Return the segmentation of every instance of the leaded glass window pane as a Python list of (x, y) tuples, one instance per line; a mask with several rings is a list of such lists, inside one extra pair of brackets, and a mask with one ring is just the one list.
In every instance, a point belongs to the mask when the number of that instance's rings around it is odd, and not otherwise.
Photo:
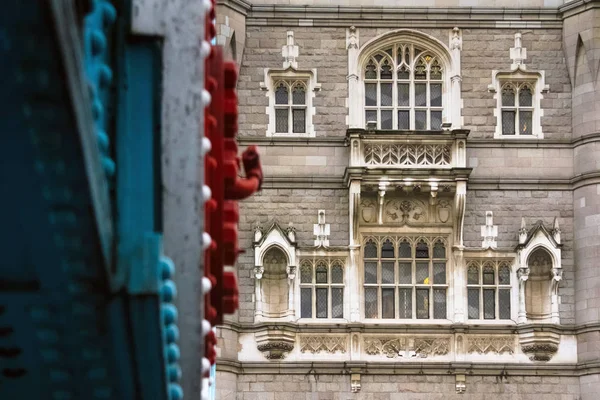
[(366, 120), (367, 123), (371, 122), (375, 122), (375, 124), (378, 120), (377, 115), (377, 110), (366, 110), (365, 116)]
[(520, 133), (522, 135), (531, 135), (532, 133), (532, 111), (525, 111), (521, 110), (520, 113), (519, 117)]
[(393, 262), (382, 262), (381, 267), (382, 265), (382, 283), (385, 284), (391, 284), (395, 283), (395, 263)]
[(391, 110), (382, 110), (381, 113), (381, 129), (393, 129), (393, 111)]
[(410, 73), (408, 69), (404, 66), (398, 70), (398, 71), (397, 75), (398, 79), (404, 80), (408, 80), (410, 77)]
[(304, 109), (294, 109), (292, 110), (293, 120), (293, 133), (305, 133), (306, 131), (306, 110)]
[(327, 294), (328, 290), (327, 288), (316, 288), (316, 302), (317, 318), (327, 318), (328, 298)]
[(381, 83), (380, 88), (380, 101), (381, 99), (380, 105), (383, 106), (392, 106), (393, 104), (393, 84), (391, 83)]
[(412, 263), (410, 262), (400, 262), (399, 265), (399, 283), (402, 284), (412, 284)]
[(532, 93), (531, 89), (527, 86), (524, 86), (520, 89), (519, 94), (519, 106), (524, 107), (531, 107), (532, 105)]
[(373, 284), (377, 283), (377, 262), (365, 262), (365, 283), (369, 284)]
[(303, 265), (301, 268), (301, 283), (312, 283), (312, 267), (309, 265)]
[(371, 58), (366, 66), (365, 71), (365, 79), (377, 79), (376, 65), (375, 64)]
[(293, 104), (304, 105), (306, 100), (305, 88), (301, 85), (298, 85), (294, 87), (292, 95)]
[(495, 277), (494, 268), (495, 267), (487, 265), (489, 266), (484, 266), (483, 273), (483, 284), (486, 285), (491, 285), (495, 284)]
[(415, 129), (418, 130), (426, 130), (427, 128), (427, 111), (423, 110), (416, 110), (415, 113)]
[(331, 282), (334, 283), (343, 283), (343, 267), (339, 265), (334, 265), (333, 267), (332, 265), (331, 278)]
[(485, 319), (495, 319), (495, 289), (483, 289), (483, 294), (484, 318)]
[(446, 300), (446, 289), (433, 289), (433, 295), (434, 309), (433, 311), (435, 319), (447, 319)]
[(425, 106), (427, 105), (426, 100), (427, 102), (427, 85), (424, 83), (417, 83), (414, 85), (415, 91), (415, 106)]
[(442, 68), (440, 64), (437, 60), (434, 60), (431, 65), (430, 70), (430, 79), (435, 80), (441, 80), (442, 78)]
[(434, 284), (446, 284), (446, 263), (444, 262), (434, 262), (433, 264), (434, 276)]
[(429, 264), (428, 262), (422, 263), (424, 262), (417, 262), (416, 265), (416, 283), (419, 284), (429, 284)]
[(388, 59), (384, 60), (381, 66), (380, 73), (380, 79), (392, 79), (392, 68)]
[(405, 106), (405, 107), (410, 105), (410, 88), (408, 83), (401, 83), (399, 84), (398, 85), (398, 105), (401, 106)]
[(378, 312), (377, 307), (378, 309), (377, 294), (377, 288), (365, 288), (365, 318), (378, 318)]
[(275, 110), (276, 122), (276, 133), (287, 133), (288, 131), (288, 110), (289, 109), (286, 108), (282, 109), (277, 109)]
[(332, 288), (331, 291), (332, 301), (331, 299), (332, 305), (332, 313), (331, 318), (343, 318), (343, 288)]
[(365, 245), (364, 252), (364, 257), (367, 258), (377, 258), (377, 248), (376, 244), (372, 241), (368, 241)]
[(377, 104), (377, 84), (375, 83), (366, 83), (365, 86), (365, 105), (368, 106), (376, 106)]
[(415, 257), (418, 258), (429, 258), (429, 249), (428, 245), (424, 242), (418, 242), (416, 246), (416, 252)]
[(425, 289), (417, 288), (416, 291), (416, 311), (418, 319), (429, 319), (429, 289)]
[(327, 271), (327, 267), (324, 265), (318, 265), (316, 269), (316, 283), (328, 283)]
[(430, 105), (434, 107), (441, 107), (442, 105), (442, 86), (443, 85), (435, 83), (437, 84), (430, 84)]
[(473, 265), (470, 265), (468, 269), (468, 284), (479, 284), (479, 270), (477, 266)]
[(412, 256), (411, 246), (409, 242), (405, 241), (401, 241), (399, 245), (399, 258), (411, 258)]
[(505, 135), (514, 135), (515, 133), (515, 111), (502, 111), (502, 133)]
[(511, 319), (511, 312), (510, 289), (499, 289), (498, 298), (499, 319)]
[(446, 258), (446, 252), (445, 245), (440, 241), (439, 241), (434, 244), (433, 253), (433, 258), (442, 259)]
[(410, 114), (409, 110), (401, 110), (399, 111), (398, 112), (398, 129), (402, 130), (402, 129), (406, 130), (410, 129)]
[(507, 265), (503, 265), (499, 267), (498, 278), (498, 283), (501, 285), (506, 285), (510, 284), (510, 269)]
[(442, 118), (442, 112), (440, 111), (431, 111), (431, 130), (441, 130)]
[(479, 288), (468, 288), (468, 319), (479, 319), (480, 312), (479, 309)]
[(395, 311), (394, 309), (395, 303), (394, 288), (382, 288), (382, 318), (395, 318)]
[(301, 288), (301, 318), (312, 318), (312, 288)]
[(416, 65), (415, 68), (414, 76), (416, 80), (425, 80), (426, 78), (426, 65), (425, 60), (421, 58), (421, 59), (418, 60)]
[(399, 288), (399, 318), (403, 318), (408, 319), (412, 318), (412, 288)]
[(383, 243), (381, 251), (381, 258), (394, 258), (394, 247), (393, 243), (389, 240), (387, 240)]
[(513, 88), (509, 86), (502, 88), (502, 106), (506, 107), (509, 106), (515, 106), (515, 92)]
[(288, 89), (286, 85), (282, 83), (277, 87), (277, 88), (275, 92), (275, 100), (276, 104), (282, 104), (287, 105), (288, 103)]

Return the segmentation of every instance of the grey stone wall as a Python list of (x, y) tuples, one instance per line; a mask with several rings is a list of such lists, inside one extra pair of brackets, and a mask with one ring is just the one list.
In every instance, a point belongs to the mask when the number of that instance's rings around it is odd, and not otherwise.
[[(239, 392), (237, 400), (407, 400), (491, 400), (579, 400), (579, 378), (564, 376), (541, 377), (537, 376), (510, 376), (504, 379), (494, 376), (467, 376), (466, 384), (467, 388), (465, 394), (457, 394), (455, 388), (455, 375), (361, 375), (361, 392), (351, 393), (349, 375), (299, 375), (245, 374), (238, 376), (237, 387)], [(222, 400), (235, 398), (224, 396), (228, 382), (220, 379), (220, 372), (217, 376), (218, 387), (223, 384), (223, 397), (216, 397)]]

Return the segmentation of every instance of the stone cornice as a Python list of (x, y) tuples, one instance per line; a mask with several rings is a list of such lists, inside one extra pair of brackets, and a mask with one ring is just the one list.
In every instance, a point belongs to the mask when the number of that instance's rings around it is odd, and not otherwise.
[(342, 324), (337, 322), (327, 323), (314, 323), (310, 324), (289, 322), (273, 323), (240, 323), (228, 321), (218, 328), (241, 333), (252, 333), (276, 327), (281, 330), (297, 333), (348, 333), (359, 332), (365, 334), (435, 334), (439, 335), (460, 333), (467, 334), (516, 334), (534, 329), (541, 329), (554, 332), (561, 335), (576, 335), (593, 332), (600, 332), (600, 322), (580, 325), (525, 324), (519, 325), (515, 323), (509, 324), (502, 323), (478, 324), (409, 324), (384, 321), (379, 324), (370, 324), (351, 322)]
[(316, 137), (312, 138), (306, 137), (267, 137), (263, 136), (261, 137), (238, 137), (237, 141), (240, 146), (256, 145), (263, 146), (322, 146), (327, 147), (331, 146), (338, 147), (348, 147), (348, 138), (339, 136), (329, 137)]
[(597, 0), (581, 0), (573, 1), (559, 7), (441, 7), (399, 7), (365, 6), (333, 6), (276, 4), (271, 5), (259, 4), (254, 5), (244, 0), (218, 0), (216, 4), (230, 8), (246, 16), (248, 25), (263, 26), (332, 26), (347, 27), (353, 25), (357, 27), (389, 27), (401, 22), (416, 27), (448, 27), (459, 26), (466, 28), (561, 28), (563, 19), (600, 5)]
[(451, 374), (457, 371), (468, 371), (469, 375), (499, 376), (503, 373), (510, 383), (511, 376), (581, 376), (600, 373), (600, 362), (596, 362), (572, 364), (539, 364), (503, 363), (499, 364), (474, 362), (457, 362), (397, 363), (345, 361), (279, 362), (241, 362), (228, 359), (219, 359), (217, 363), (217, 370), (237, 374), (299, 374), (332, 375), (349, 374), (350, 369), (359, 369), (370, 375), (388, 375), (392, 374), (415, 375), (444, 375)]

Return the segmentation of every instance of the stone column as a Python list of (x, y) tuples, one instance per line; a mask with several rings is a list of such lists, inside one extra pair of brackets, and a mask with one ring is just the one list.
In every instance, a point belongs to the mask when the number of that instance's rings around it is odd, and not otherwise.
[[(573, 245), (575, 272), (574, 280), (575, 304), (575, 319), (577, 325), (596, 325), (600, 319), (600, 269), (597, 262), (600, 251), (600, 243), (597, 239), (600, 228), (600, 185), (596, 184), (591, 177), (599, 173), (600, 169), (596, 160), (600, 160), (600, 93), (600, 74), (598, 70), (598, 55), (600, 51), (600, 10), (596, 1), (580, 3), (563, 12), (563, 49), (570, 76), (572, 91), (572, 141), (587, 138), (574, 148), (573, 173), (575, 177), (581, 177), (573, 191), (574, 213), (573, 228), (575, 240)], [(578, 335), (578, 362), (585, 364), (599, 363), (600, 358), (596, 349), (600, 348), (600, 336), (599, 327), (592, 330), (586, 330)], [(581, 389), (581, 400), (589, 400), (596, 399), (600, 390), (600, 374), (595, 373), (580, 377)], [(558, 292), (568, 289), (564, 283)]]
[(348, 74), (347, 78), (348, 82), (348, 103), (347, 105), (349, 110), (348, 117), (348, 126), (351, 128), (363, 128), (361, 114), (357, 112), (360, 105), (360, 93), (359, 82), (358, 59), (359, 46), (358, 29), (353, 26), (347, 29), (347, 39), (346, 41), (348, 53)]
[(350, 322), (356, 322), (360, 320), (360, 302), (358, 277), (359, 275), (358, 268), (360, 244), (359, 239), (358, 219), (359, 213), (361, 186), (360, 181), (353, 181), (350, 183), (349, 196), (349, 256), (349, 263), (346, 276), (347, 288), (347, 294), (349, 299), (350, 309)]
[(452, 60), (452, 71), (450, 71), (451, 82), (450, 93), (451, 106), (450, 111), (450, 115), (445, 116), (452, 124), (452, 129), (458, 129), (462, 126), (461, 115), (462, 100), (461, 95), (461, 85), (462, 81), (461, 74), (461, 61), (462, 39), (462, 35), (459, 28), (455, 27), (450, 34), (450, 45)]

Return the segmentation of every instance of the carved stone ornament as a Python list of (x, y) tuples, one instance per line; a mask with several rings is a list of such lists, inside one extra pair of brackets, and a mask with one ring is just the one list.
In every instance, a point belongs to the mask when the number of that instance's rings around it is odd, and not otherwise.
[(256, 222), (253, 229), (254, 229), (254, 242), (256, 243), (260, 241), (263, 235), (263, 230), (259, 223), (260, 222)]
[(512, 336), (496, 336), (492, 335), (488, 336), (468, 336), (468, 353), (489, 354), (504, 354), (502, 353), (514, 354), (515, 341)]
[(359, 48), (357, 35), (356, 28), (355, 26), (351, 26), (348, 31), (347, 45), (347, 49), (357, 49)]
[(322, 352), (332, 354), (339, 352), (342, 353), (346, 353), (347, 340), (347, 336), (302, 336), (300, 339), (300, 350), (303, 354), (309, 352), (314, 354)]
[(450, 50), (462, 50), (462, 38), (459, 36), (460, 30), (457, 26), (453, 30), (450, 48), (452, 49)]
[(385, 206), (384, 219), (386, 223), (391, 223), (406, 224), (410, 225), (427, 223), (429, 222), (428, 207), (424, 202), (417, 200), (401, 200), (393, 199), (395, 200), (388, 201)]
[(442, 223), (446, 223), (450, 220), (451, 212), (451, 208), (450, 203), (446, 200), (440, 200), (437, 207), (437, 211), (439, 220)]
[(387, 144), (365, 144), (364, 149), (364, 162), (368, 165), (383, 165), (406, 166), (450, 166), (452, 153), (450, 145), (440, 144), (428, 144), (424, 145), (410, 144)]
[(256, 266), (253, 271), (254, 273), (255, 278), (259, 280), (262, 279), (264, 272), (264, 267), (260, 266)]
[(426, 358), (432, 356), (438, 356), (448, 354), (450, 350), (450, 338), (437, 338), (433, 337), (429, 338), (399, 337), (394, 338), (388, 337), (378, 338), (380, 337), (365, 337), (364, 342), (365, 352), (370, 355), (384, 355), (388, 358), (396, 358), (400, 357), (411, 358), (415, 357)]
[(532, 344), (530, 345), (522, 346), (523, 353), (528, 354), (530, 359), (533, 361), (549, 361), (552, 357), (558, 350), (558, 346), (554, 344)]
[(266, 352), (265, 357), (270, 360), (277, 360), (284, 359), (288, 352), (292, 351), (295, 345), (282, 341), (269, 341), (269, 342), (257, 345), (257, 349), (265, 354)]
[(292, 222), (291, 221), (285, 231), (288, 238), (292, 243), (296, 242), (296, 228), (294, 227)]
[(362, 198), (360, 206), (361, 210), (361, 214), (362, 220), (366, 223), (372, 223), (376, 222), (377, 218), (377, 205), (375, 199), (366, 198)]

